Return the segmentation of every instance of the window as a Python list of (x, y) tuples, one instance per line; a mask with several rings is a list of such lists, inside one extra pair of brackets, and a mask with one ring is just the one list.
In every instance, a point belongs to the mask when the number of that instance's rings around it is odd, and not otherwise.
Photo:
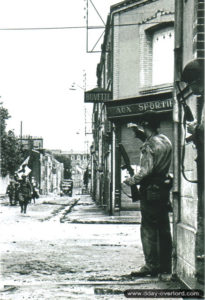
[(166, 83), (172, 83), (174, 79), (174, 31), (173, 27), (167, 27), (169, 28), (164, 28), (153, 33), (152, 46), (152, 85), (158, 85)]

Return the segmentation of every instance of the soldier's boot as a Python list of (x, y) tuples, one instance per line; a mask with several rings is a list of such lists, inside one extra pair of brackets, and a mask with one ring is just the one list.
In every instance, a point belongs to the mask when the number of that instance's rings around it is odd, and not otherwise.
[(136, 277), (141, 277), (152, 276), (156, 276), (160, 273), (159, 272), (158, 268), (150, 268), (146, 265), (142, 267), (138, 270), (139, 271), (133, 272), (131, 274), (131, 276)]

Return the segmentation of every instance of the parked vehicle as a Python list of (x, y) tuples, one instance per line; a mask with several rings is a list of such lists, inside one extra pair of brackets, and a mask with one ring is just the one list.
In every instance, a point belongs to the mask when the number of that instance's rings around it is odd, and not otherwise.
[(66, 195), (70, 195), (68, 196), (72, 197), (73, 185), (73, 181), (70, 179), (64, 179), (61, 184), (61, 196)]

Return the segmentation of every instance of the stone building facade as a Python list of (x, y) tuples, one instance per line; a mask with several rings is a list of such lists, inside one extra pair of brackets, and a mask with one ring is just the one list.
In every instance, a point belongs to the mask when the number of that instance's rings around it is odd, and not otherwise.
[[(176, 0), (175, 47), (175, 78), (174, 101), (174, 166), (174, 186), (173, 190), (174, 216), (174, 251), (175, 273), (188, 287), (204, 289), (204, 1), (197, 0), (193, 1)], [(190, 124), (195, 124), (191, 133), (188, 128)]]
[(45, 151), (40, 151), (32, 150), (30, 153), (30, 157), (28, 163), (29, 168), (31, 169), (31, 173), (29, 174), (29, 178), (34, 177), (37, 183), (40, 193), (40, 194), (45, 195), (52, 193), (60, 194), (60, 184), (63, 179), (64, 169), (63, 164), (57, 161), (52, 154), (48, 153)]

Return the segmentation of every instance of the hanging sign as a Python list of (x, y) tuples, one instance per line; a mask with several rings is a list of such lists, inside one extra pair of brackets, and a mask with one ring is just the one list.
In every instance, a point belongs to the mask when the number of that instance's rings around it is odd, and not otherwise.
[(87, 103), (101, 103), (106, 102), (110, 100), (111, 100), (111, 92), (105, 89), (101, 88), (95, 88), (89, 91), (86, 91), (84, 94), (84, 102)]

